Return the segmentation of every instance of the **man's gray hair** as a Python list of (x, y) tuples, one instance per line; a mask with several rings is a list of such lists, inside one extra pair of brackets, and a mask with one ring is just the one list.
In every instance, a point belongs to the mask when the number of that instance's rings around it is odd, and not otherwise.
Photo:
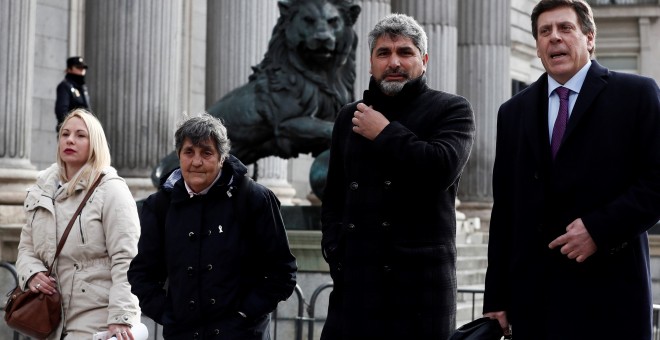
[(216, 148), (221, 157), (228, 156), (230, 149), (230, 141), (228, 137), (226, 128), (219, 119), (207, 113), (203, 113), (200, 115), (188, 118), (181, 122), (175, 133), (175, 149), (178, 156), (186, 138), (190, 138), (193, 145), (198, 145), (202, 142), (210, 139), (215, 142)]
[(410, 38), (415, 46), (420, 50), (422, 57), (427, 54), (427, 35), (422, 27), (413, 17), (403, 14), (394, 13), (386, 16), (379, 21), (371, 31), (368, 37), (368, 41), (370, 49), (370, 54), (373, 53), (377, 39), (384, 35), (388, 35), (391, 37), (398, 36), (402, 36)]

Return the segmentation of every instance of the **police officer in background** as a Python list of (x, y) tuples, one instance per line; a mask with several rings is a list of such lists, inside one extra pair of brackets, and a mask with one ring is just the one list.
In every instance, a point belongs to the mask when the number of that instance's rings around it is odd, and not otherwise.
[(57, 94), (55, 106), (55, 112), (57, 120), (57, 125), (56, 130), (59, 131), (59, 128), (68, 113), (77, 108), (83, 108), (91, 111), (90, 99), (87, 87), (85, 83), (85, 76), (88, 66), (81, 56), (75, 56), (67, 59), (67, 66), (65, 78), (57, 87)]

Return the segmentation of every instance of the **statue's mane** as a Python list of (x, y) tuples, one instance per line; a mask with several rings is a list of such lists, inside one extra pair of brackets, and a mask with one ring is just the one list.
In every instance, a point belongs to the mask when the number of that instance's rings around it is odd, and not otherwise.
[(280, 15), (272, 33), (267, 52), (261, 62), (256, 66), (252, 67), (253, 73), (248, 79), (252, 81), (264, 76), (274, 69), (282, 70), (287, 74), (297, 74), (316, 85), (321, 90), (333, 96), (336, 91), (331, 89), (340, 89), (349, 94), (352, 101), (352, 96), (355, 77), (355, 65), (357, 41), (357, 36), (353, 28), (354, 20), (349, 13), (351, 2), (346, 0), (325, 0), (338, 9), (342, 16), (345, 29), (341, 32), (341, 36), (336, 37), (336, 48), (334, 64), (327, 66), (328, 70), (332, 70), (332, 76), (326, 78), (311, 70), (298, 59), (290, 55), (296, 51), (291, 49), (287, 41), (286, 32), (287, 27), (298, 13), (301, 5), (307, 0), (290, 0), (286, 2), (290, 5), (288, 15)]

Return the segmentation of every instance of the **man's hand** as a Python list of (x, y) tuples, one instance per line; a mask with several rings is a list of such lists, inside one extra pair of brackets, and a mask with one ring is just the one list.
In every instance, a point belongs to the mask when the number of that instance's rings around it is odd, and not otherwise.
[(483, 315), (491, 319), (497, 319), (504, 333), (504, 336), (507, 337), (511, 335), (511, 328), (507, 318), (507, 315), (505, 311), (499, 311), (495, 312), (491, 312), (485, 313)]
[(595, 253), (597, 249), (597, 247), (587, 230), (580, 217), (567, 226), (566, 233), (558, 237), (549, 244), (549, 248), (553, 249), (558, 246), (561, 246), (560, 252), (570, 259), (575, 259), (579, 263), (584, 262), (587, 258)]
[(374, 140), (381, 131), (390, 123), (388, 119), (384, 117), (381, 113), (363, 103), (359, 103), (352, 119), (353, 127), (353, 132), (357, 133), (370, 140)]

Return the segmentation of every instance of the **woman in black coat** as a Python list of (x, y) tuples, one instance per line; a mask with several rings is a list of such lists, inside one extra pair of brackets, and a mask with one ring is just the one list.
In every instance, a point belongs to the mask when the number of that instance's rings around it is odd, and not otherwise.
[(228, 154), (229, 146), (225, 127), (215, 118), (207, 114), (198, 117), (190, 118), (181, 125), (175, 135), (176, 150), (180, 160), (180, 167), (169, 175), (157, 192), (146, 200), (140, 213), (142, 233), (138, 246), (138, 254), (132, 262), (128, 274), (133, 293), (139, 298), (143, 313), (162, 325), (164, 339), (269, 339), (269, 315), (280, 301), (286, 300), (293, 292), (297, 267), (289, 246), (279, 209), (279, 201), (271, 191), (246, 177), (246, 167), (236, 158)]

